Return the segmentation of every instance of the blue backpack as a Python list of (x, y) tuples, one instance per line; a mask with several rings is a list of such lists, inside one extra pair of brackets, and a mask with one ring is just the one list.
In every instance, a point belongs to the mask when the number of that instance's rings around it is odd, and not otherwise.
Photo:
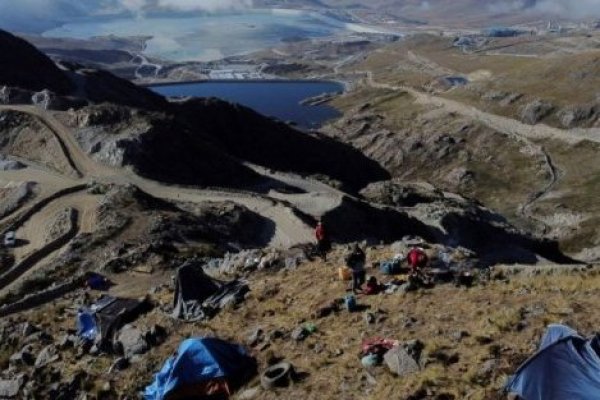
[(380, 263), (380, 272), (386, 275), (396, 275), (402, 273), (401, 268), (400, 261), (396, 260), (391, 260), (393, 261), (385, 261)]

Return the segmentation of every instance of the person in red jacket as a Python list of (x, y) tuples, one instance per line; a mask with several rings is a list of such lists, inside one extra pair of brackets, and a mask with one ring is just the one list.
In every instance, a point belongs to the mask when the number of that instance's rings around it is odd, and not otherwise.
[(320, 257), (326, 262), (326, 257), (327, 253), (331, 248), (331, 243), (329, 239), (328, 235), (322, 222), (320, 220), (316, 227), (315, 231), (315, 235), (317, 242), (317, 252)]
[(423, 268), (427, 266), (428, 262), (428, 257), (422, 248), (417, 247), (413, 247), (409, 252), (407, 256), (408, 263), (410, 268), (410, 273), (414, 275), (418, 275)]

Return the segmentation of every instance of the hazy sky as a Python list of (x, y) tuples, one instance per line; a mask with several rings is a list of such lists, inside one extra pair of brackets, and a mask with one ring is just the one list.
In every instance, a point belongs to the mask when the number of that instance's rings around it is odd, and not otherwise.
[[(159, 7), (165, 10), (184, 11), (217, 11), (252, 6), (252, 0), (0, 0), (0, 28), (16, 31), (40, 31), (54, 26), (58, 23), (71, 21), (77, 18), (91, 15), (116, 13), (128, 11), (141, 16), (147, 10)], [(571, 17), (600, 17), (600, 0), (481, 0), (481, 5), (492, 13), (511, 12), (522, 12), (523, 6), (528, 6), (530, 10)], [(460, 2), (453, 0), (427, 0), (422, 3), (429, 8), (441, 3), (456, 3), (460, 9)], [(359, 0), (364, 4), (369, 5), (368, 0)], [(397, 0), (398, 5), (402, 6), (403, 0)]]

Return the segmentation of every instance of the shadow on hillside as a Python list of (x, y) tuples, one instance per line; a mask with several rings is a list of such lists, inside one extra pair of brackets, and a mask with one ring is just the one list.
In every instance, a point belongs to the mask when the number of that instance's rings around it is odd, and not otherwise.
[(268, 119), (245, 107), (227, 103), (214, 99), (193, 99), (179, 105), (177, 109), (178, 114), (184, 117), (189, 129), (197, 133), (198, 140), (210, 142), (238, 159), (268, 168), (280, 171), (309, 175), (321, 174), (326, 175), (342, 183), (344, 189), (354, 193), (358, 191), (369, 183), (389, 179), (391, 175), (375, 161), (369, 158), (351, 146), (321, 135), (300, 132), (282, 123)]

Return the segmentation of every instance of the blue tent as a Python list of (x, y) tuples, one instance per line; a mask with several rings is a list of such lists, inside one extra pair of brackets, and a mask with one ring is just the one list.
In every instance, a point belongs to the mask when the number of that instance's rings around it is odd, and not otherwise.
[(167, 360), (161, 370), (155, 376), (154, 382), (145, 389), (144, 400), (163, 400), (173, 393), (186, 387), (210, 380), (225, 378), (229, 383), (238, 384), (248, 377), (254, 374), (256, 370), (256, 364), (254, 358), (250, 357), (242, 346), (232, 344), (216, 338), (191, 338), (182, 342), (176, 354)]
[(600, 399), (600, 357), (598, 353), (600, 349), (600, 341), (597, 336), (588, 340), (579, 335), (571, 328), (561, 325), (549, 325), (540, 345), (539, 351), (521, 366), (510, 380), (506, 388), (507, 392), (516, 394), (525, 400), (587, 400)]

